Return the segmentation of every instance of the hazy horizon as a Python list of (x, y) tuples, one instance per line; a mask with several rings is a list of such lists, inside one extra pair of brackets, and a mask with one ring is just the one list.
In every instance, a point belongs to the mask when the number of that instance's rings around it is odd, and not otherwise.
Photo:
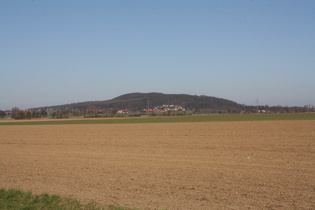
[(23, 109), (90, 101), (108, 100), (121, 95), (134, 92), (158, 92), (168, 94), (206, 95), (231, 100), (240, 104), (255, 105), (258, 98), (260, 105), (280, 106), (294, 106), (315, 105), (315, 0), (282, 0), (276, 1), (230, 0), (164, 1), (104, 1), (100, 0), (90, 1), (44, 1), (36, 0), (14, 1), (0, 1), (0, 71), (1, 75), (0, 90), (0, 111), (18, 107)]
[[(71, 104), (80, 103), (92, 102), (103, 101), (111, 100), (117, 97), (128, 94), (133, 94), (131, 93), (127, 93), (125, 94), (119, 95), (113, 98), (100, 100), (95, 100), (81, 101), (73, 102), (62, 104), (53, 104), (41, 106), (29, 107), (26, 108), (16, 107), (24, 110), (35, 108), (39, 108), (48, 107)], [(240, 105), (253, 106), (271, 106), (269, 107), (276, 106), (280, 106), (285, 107), (288, 105), (276, 105), (260, 104), (262, 103), (258, 100), (260, 99), (256, 99), (255, 104), (242, 104)], [(140, 92), (144, 94), (155, 93), (159, 93), (164, 94), (166, 93), (156, 92)], [(180, 94), (174, 93), (170, 93), (168, 94), (181, 95), (183, 94), (186, 95), (185, 93), (178, 93)], [(220, 98), (223, 99), (224, 99), (232, 101), (232, 100), (224, 98)], [(304, 104), (310, 106), (308, 105), (314, 106), (311, 104)], [(11, 110), (11, 108), (8, 109), (2, 109), (5, 110)], [(194, 96), (197, 94), (193, 95), (189, 94), (188, 95)], [(204, 95), (196, 95), (199, 96), (206, 96)], [(290, 107), (294, 107), (295, 105), (291, 106), (287, 106)], [(135, 93), (141, 93), (139, 92), (132, 92)], [(214, 96), (208, 96), (211, 97), (216, 97)], [(221, 97), (217, 97), (215, 98), (219, 98)], [(12, 108), (16, 108), (14, 107), (13, 107)], [(239, 102), (238, 104), (240, 104)]]

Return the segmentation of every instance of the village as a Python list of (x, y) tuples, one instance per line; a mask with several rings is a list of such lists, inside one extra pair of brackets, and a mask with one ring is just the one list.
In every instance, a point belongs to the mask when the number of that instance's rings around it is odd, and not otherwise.
[[(186, 111), (184, 110), (186, 109), (179, 105), (165, 105), (165, 104), (161, 106), (157, 106), (152, 109), (151, 108), (147, 108), (143, 109), (143, 112), (152, 113), (162, 113), (169, 112)], [(122, 109), (124, 110), (119, 110), (116, 112), (120, 114), (125, 113), (132, 113), (133, 111), (126, 109)]]

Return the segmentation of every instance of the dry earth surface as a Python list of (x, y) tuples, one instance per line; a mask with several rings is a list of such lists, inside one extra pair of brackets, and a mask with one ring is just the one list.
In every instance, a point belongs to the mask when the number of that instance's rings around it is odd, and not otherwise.
[(309, 209), (315, 209), (315, 120), (306, 121), (281, 121), (235, 122), (179, 123), (79, 125), (46, 125), (0, 126), (0, 188), (13, 188), (30, 190), (34, 193), (41, 193), (45, 192), (73, 197), (87, 201), (92, 200), (102, 204), (111, 204), (144, 209)]

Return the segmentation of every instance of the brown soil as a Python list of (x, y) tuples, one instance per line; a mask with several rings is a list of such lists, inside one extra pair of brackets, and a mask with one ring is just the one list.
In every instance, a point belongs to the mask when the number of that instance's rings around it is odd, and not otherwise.
[(110, 204), (147, 209), (293, 209), (315, 209), (315, 121), (304, 121), (228, 122), (188, 123), (92, 125), (50, 125), (28, 126), (0, 126), (0, 188), (13, 188), (30, 190), (34, 193), (41, 193), (45, 192), (70, 196), (87, 201), (92, 200), (102, 204)]

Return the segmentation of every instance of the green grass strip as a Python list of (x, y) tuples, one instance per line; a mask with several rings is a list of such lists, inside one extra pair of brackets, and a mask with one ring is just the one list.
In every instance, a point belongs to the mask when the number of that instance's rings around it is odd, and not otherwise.
[(94, 203), (84, 203), (73, 198), (63, 197), (56, 195), (50, 195), (46, 193), (39, 195), (32, 194), (31, 192), (25, 192), (20, 190), (10, 189), (0, 189), (0, 209), (7, 210), (43, 210), (41, 209), (50, 210), (65, 210), (63, 209), (71, 210), (75, 210), (79, 209), (90, 210), (131, 210), (130, 208), (126, 208), (112, 205), (106, 206), (100, 206)]
[(285, 120), (315, 120), (315, 113), (296, 113), (292, 114), (253, 114), (231, 115), (201, 115), (183, 116), (161, 117), (147, 117), (125, 118), (109, 118), (97, 119), (67, 120), (60, 120), (38, 121), (34, 120), (26, 121), (2, 122), (0, 120), (0, 125), (50, 125), (73, 124), (110, 124), (133, 123), (164, 123), (187, 122), (209, 122), (232, 121), (262, 121)]

